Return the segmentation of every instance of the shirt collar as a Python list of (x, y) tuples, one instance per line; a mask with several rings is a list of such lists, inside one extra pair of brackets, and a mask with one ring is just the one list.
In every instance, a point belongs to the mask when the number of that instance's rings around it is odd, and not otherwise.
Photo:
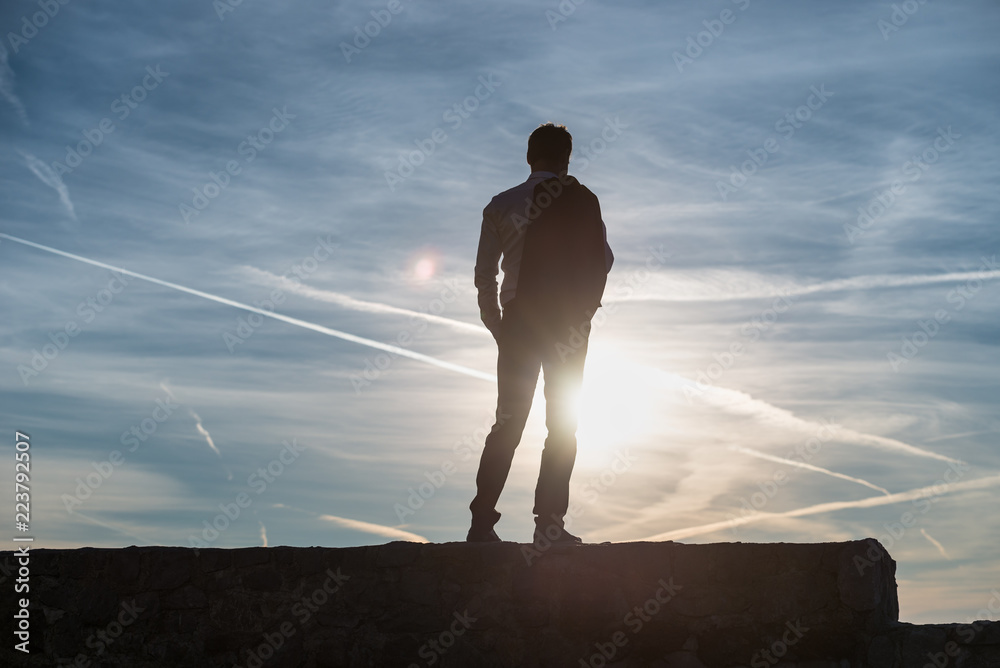
[(558, 174), (554, 173), (550, 171), (542, 170), (537, 170), (531, 172), (527, 180), (558, 177)]

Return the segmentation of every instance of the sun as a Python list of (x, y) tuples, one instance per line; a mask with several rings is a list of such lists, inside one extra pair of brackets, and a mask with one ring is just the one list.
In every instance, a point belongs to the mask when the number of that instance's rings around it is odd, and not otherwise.
[(579, 422), (577, 435), (578, 445), (578, 461), (585, 465), (603, 465), (616, 450), (635, 443), (648, 433), (654, 422), (654, 409), (658, 385), (655, 371), (630, 360), (616, 350), (613, 343), (592, 342), (585, 365), (583, 385), (577, 399)]

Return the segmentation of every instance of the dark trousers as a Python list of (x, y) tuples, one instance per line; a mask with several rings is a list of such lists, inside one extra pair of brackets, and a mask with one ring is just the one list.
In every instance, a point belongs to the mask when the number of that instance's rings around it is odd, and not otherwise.
[(577, 448), (576, 433), (577, 426), (576, 399), (581, 385), (589, 335), (589, 318), (551, 319), (542, 322), (521, 312), (514, 299), (505, 307), (498, 335), (498, 398), (495, 423), (486, 439), (476, 480), (478, 493), (471, 504), (473, 526), (487, 530), (501, 518), (495, 507), (508, 476), (514, 452), (520, 440), (530, 410), (540, 368), (543, 372), (547, 435), (542, 455), (533, 508), (537, 523), (562, 525), (568, 506), (569, 482), (575, 461)]

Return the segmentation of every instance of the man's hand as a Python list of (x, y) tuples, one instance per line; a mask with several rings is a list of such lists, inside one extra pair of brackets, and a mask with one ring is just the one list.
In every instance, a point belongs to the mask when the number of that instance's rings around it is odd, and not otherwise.
[(484, 313), (481, 313), (481, 318), (484, 324), (493, 336), (496, 341), (499, 342), (501, 319), (501, 315), (498, 311), (497, 313), (488, 315)]
[(493, 336), (496, 342), (499, 343), (500, 331), (500, 325), (499, 321), (494, 324), (487, 324), (487, 327)]

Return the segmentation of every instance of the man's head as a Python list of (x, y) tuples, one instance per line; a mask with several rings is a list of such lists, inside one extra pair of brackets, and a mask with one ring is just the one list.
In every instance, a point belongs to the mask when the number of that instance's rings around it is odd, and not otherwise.
[(572, 137), (564, 125), (556, 125), (550, 122), (541, 125), (532, 132), (528, 139), (527, 160), (533, 171), (549, 171), (561, 174), (567, 170), (572, 148)]

